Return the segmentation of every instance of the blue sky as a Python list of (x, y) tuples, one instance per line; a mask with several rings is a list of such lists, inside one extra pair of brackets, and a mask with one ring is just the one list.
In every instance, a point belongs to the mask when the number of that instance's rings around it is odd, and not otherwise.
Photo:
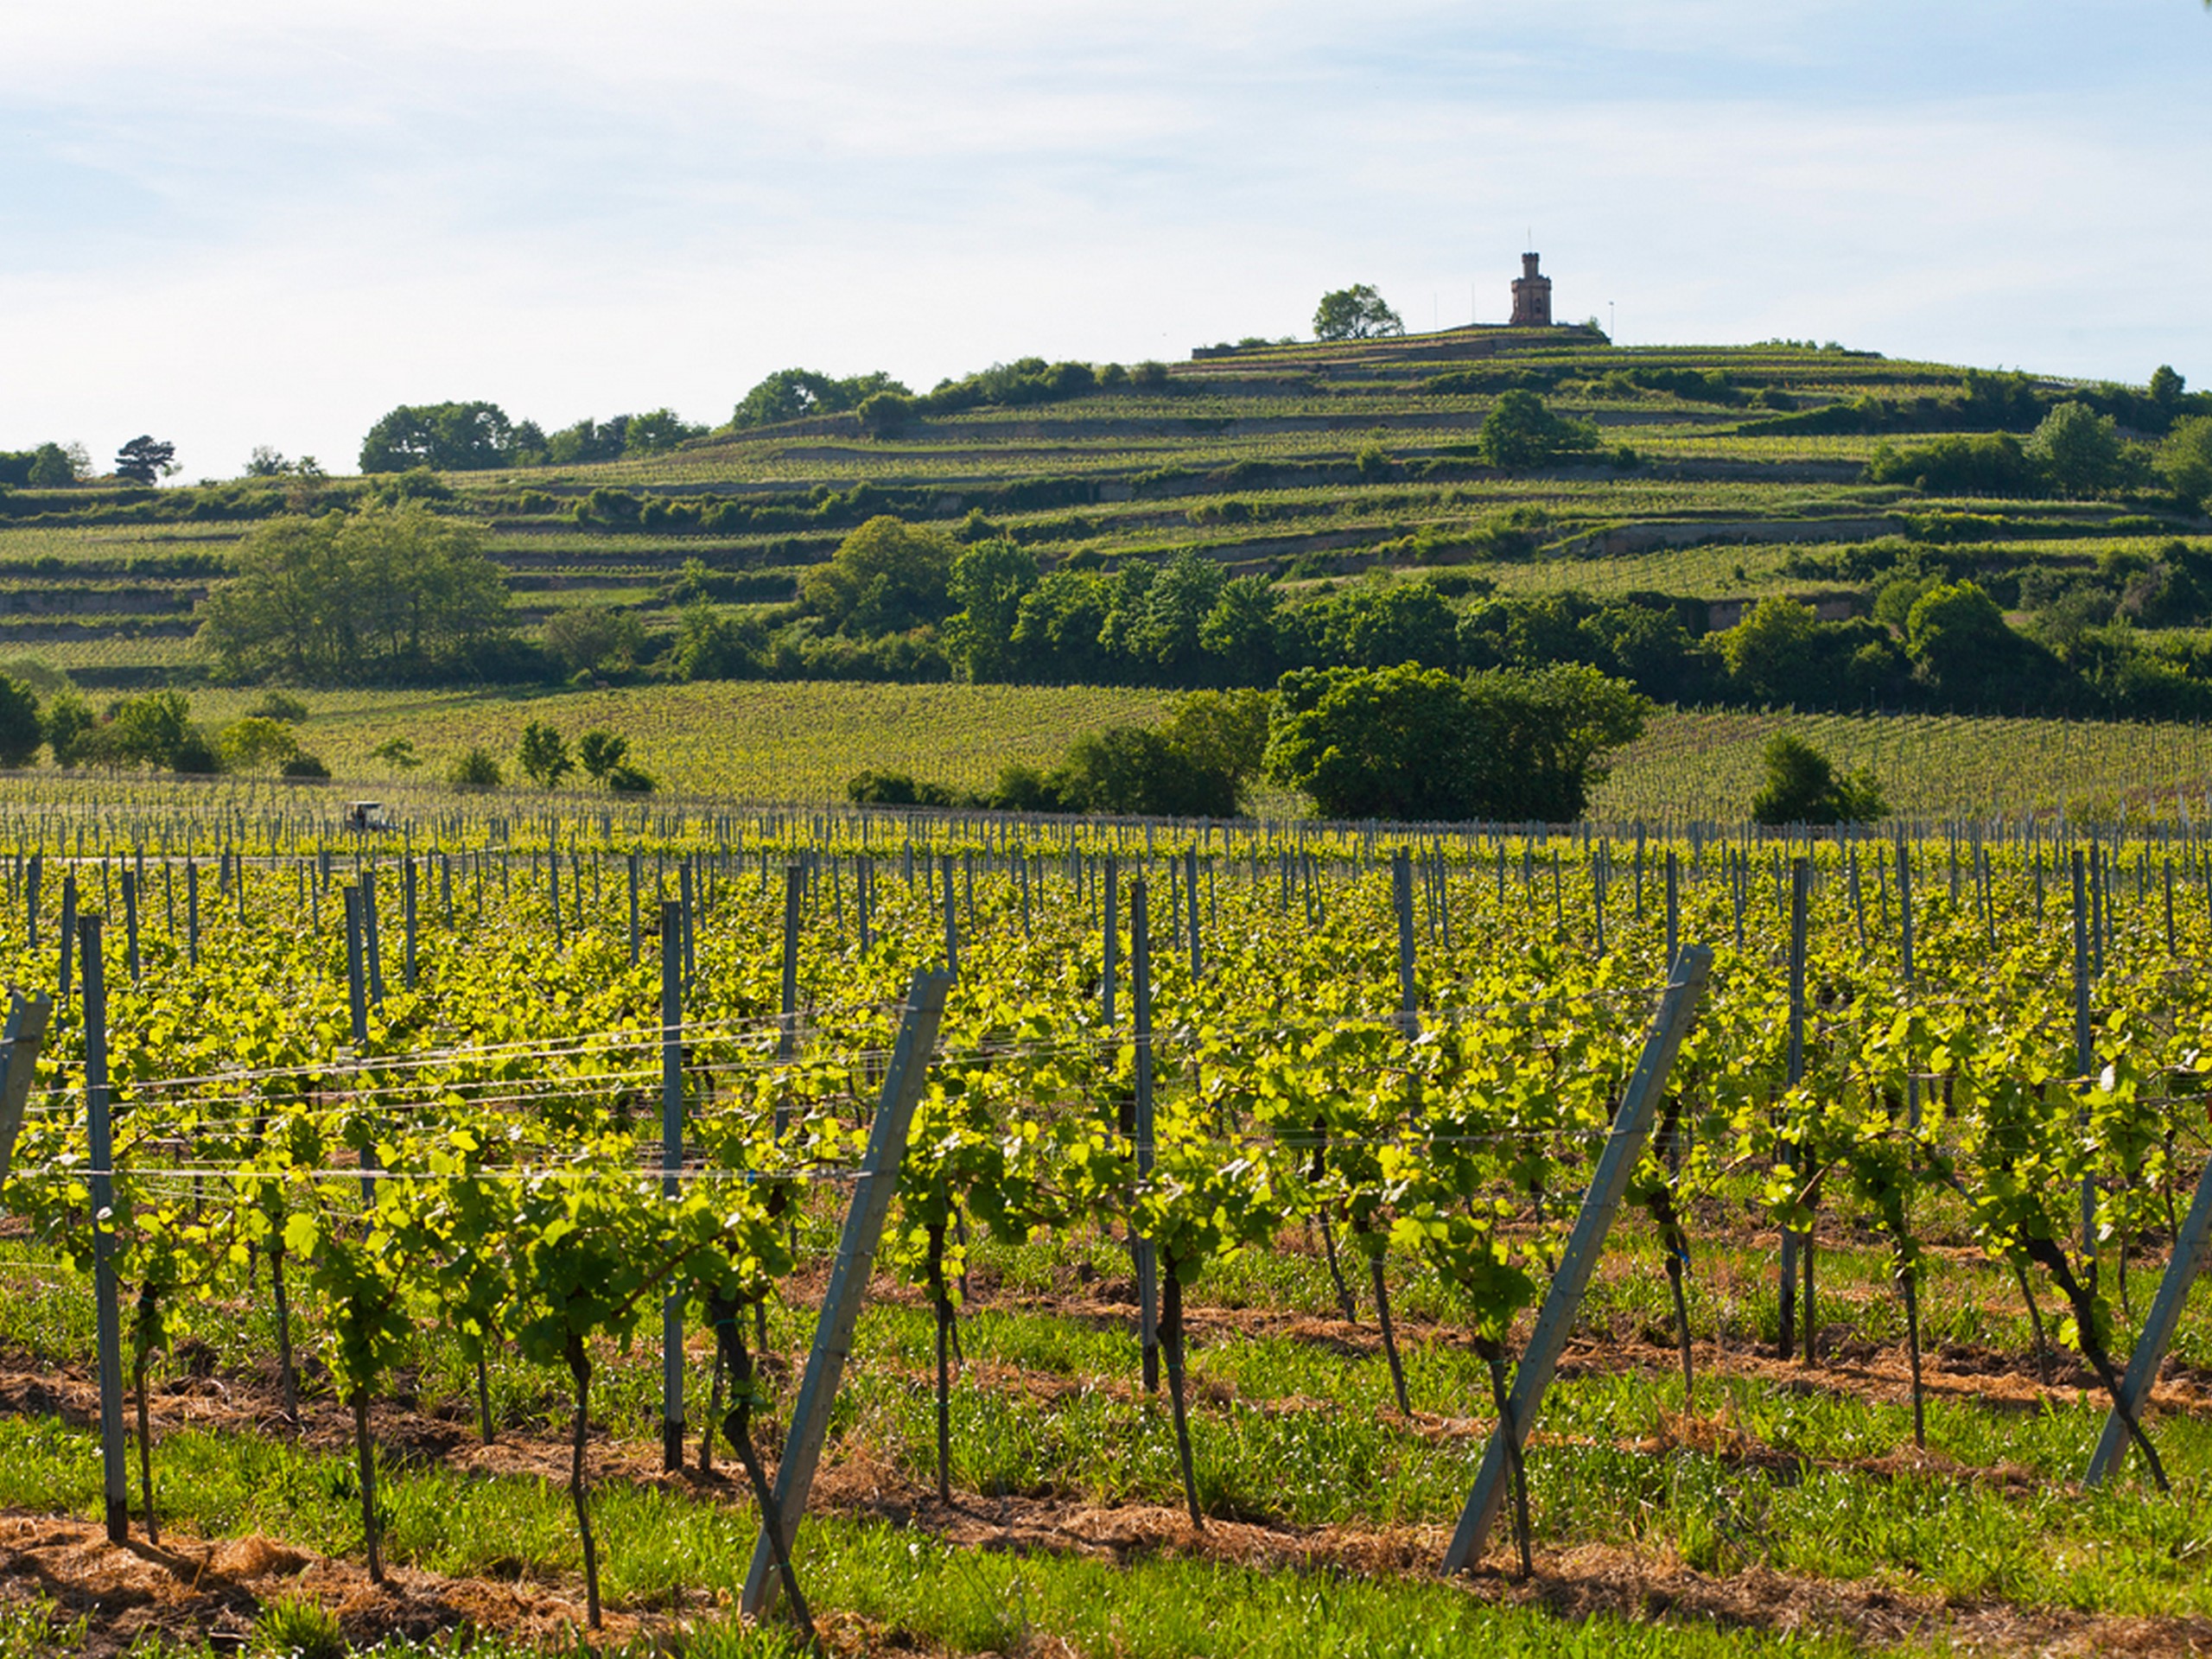
[(141, 430), (176, 441), (186, 478), (233, 476), (257, 442), (349, 471), (367, 425), (395, 403), (485, 397), (548, 425), (664, 404), (713, 421), (772, 369), (889, 370), (918, 386), (1013, 356), (1171, 359), (1221, 337), (1304, 333), (1325, 289), (1372, 282), (1414, 327), (1503, 317), (1519, 250), (1532, 230), (1565, 316), (1615, 315), (1625, 344), (1812, 336), (1900, 355), (2140, 381), (2161, 361), (2212, 385), (2212, 14), (2196, 0), (1704, 0), (1339, 4), (980, 0), (976, 3), (325, 0), (312, 8), (251, 0), (91, 0), (0, 16), (0, 448), (80, 440), (102, 461)]

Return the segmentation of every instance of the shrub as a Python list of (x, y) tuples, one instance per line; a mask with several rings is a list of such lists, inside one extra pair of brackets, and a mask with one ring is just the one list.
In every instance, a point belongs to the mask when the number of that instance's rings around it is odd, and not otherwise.
[(658, 780), (652, 775), (629, 764), (619, 762), (611, 766), (607, 772), (605, 780), (613, 792), (626, 794), (649, 794), (656, 791), (658, 787)]
[(448, 770), (448, 781), (454, 789), (473, 791), (501, 787), (504, 780), (500, 766), (486, 749), (480, 746), (471, 748), (454, 760)]
[(1870, 771), (1861, 770), (1838, 779), (1829, 760), (1802, 739), (1786, 732), (1775, 734), (1762, 753), (1765, 779), (1752, 804), (1753, 821), (1766, 825), (1824, 825), (1874, 822), (1887, 815), (1886, 803)]
[(283, 762), (279, 775), (287, 779), (299, 781), (327, 781), (332, 775), (327, 766), (319, 757), (305, 753), (297, 753)]
[(1533, 390), (1516, 389), (1501, 394), (1487, 414), (1477, 438), (1478, 451), (1486, 464), (1504, 469), (1542, 466), (1567, 454), (1591, 451), (1598, 446), (1597, 429), (1589, 423), (1564, 419), (1553, 414)]
[(264, 692), (245, 712), (247, 716), (297, 725), (309, 718), (310, 709), (303, 699), (282, 690), (273, 689)]
[(45, 739), (36, 694), (28, 684), (10, 676), (0, 674), (0, 767), (19, 769), (31, 765)]
[(855, 775), (847, 785), (847, 798), (855, 804), (940, 807), (953, 804), (951, 793), (941, 785), (918, 781), (910, 774), (893, 771), (868, 770)]

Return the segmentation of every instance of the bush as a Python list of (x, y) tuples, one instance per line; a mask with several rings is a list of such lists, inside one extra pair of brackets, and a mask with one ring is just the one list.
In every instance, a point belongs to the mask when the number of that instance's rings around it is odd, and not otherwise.
[(918, 781), (910, 774), (891, 771), (868, 770), (849, 779), (846, 791), (849, 802), (863, 805), (944, 807), (953, 804), (952, 796), (943, 786)]
[(310, 709), (304, 700), (289, 693), (272, 689), (265, 692), (245, 710), (247, 716), (297, 725), (303, 722), (309, 717)]
[(1599, 442), (1596, 428), (1589, 423), (1564, 419), (1553, 414), (1533, 390), (1516, 389), (1501, 394), (1487, 414), (1477, 438), (1478, 452), (1487, 465), (1502, 468), (1522, 468), (1543, 466), (1568, 454), (1595, 450)]
[(629, 764), (618, 762), (607, 769), (605, 780), (612, 791), (623, 794), (651, 794), (658, 789), (658, 780), (650, 774)]
[(1871, 772), (1863, 769), (1839, 779), (1830, 761), (1804, 741), (1787, 732), (1771, 737), (1763, 753), (1764, 780), (1752, 804), (1752, 818), (1762, 825), (1825, 825), (1874, 822), (1887, 815), (1886, 803)]
[(309, 753), (297, 753), (286, 760), (280, 768), (280, 776), (287, 779), (297, 781), (327, 781), (332, 775), (328, 767), (321, 759)]
[(0, 768), (20, 769), (31, 765), (46, 738), (36, 694), (29, 685), (12, 677), (0, 673)]
[(500, 787), (505, 780), (499, 763), (486, 749), (480, 746), (471, 748), (455, 760), (448, 769), (448, 782), (457, 790), (483, 790)]
[(223, 760), (216, 745), (202, 728), (192, 728), (177, 741), (170, 753), (170, 766), (177, 774), (188, 776), (211, 776), (223, 772)]

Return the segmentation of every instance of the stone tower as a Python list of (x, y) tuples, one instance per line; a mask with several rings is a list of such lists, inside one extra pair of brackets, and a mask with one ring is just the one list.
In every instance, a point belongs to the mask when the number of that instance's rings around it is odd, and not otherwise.
[(1540, 255), (1533, 251), (1522, 254), (1523, 273), (1512, 283), (1513, 305), (1510, 324), (1515, 327), (1548, 327), (1552, 325), (1551, 280), (1539, 273)]

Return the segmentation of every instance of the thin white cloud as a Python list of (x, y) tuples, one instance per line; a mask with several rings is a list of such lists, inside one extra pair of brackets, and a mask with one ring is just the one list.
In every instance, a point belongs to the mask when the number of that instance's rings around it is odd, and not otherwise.
[(2202, 315), (2206, 235), (2187, 195), (2212, 164), (2202, 120), (2212, 21), (2176, 0), (1925, 5), (1559, 0), (1543, 7), (1395, 0), (1360, 9), (1262, 3), (736, 4), (646, 0), (620, 7), (390, 0), (296, 8), (245, 0), (16, 10), (0, 28), (0, 446), (79, 437), (99, 451), (149, 426), (178, 440), (188, 475), (232, 473), (257, 442), (348, 465), (365, 426), (394, 402), (483, 395), (549, 423), (664, 404), (715, 419), (763, 372), (800, 362), (842, 372), (883, 365), (918, 384), (1025, 352), (1133, 360), (1225, 336), (1301, 330), (1323, 287), (1376, 281), (1415, 325), (1499, 315), (1524, 226), (1533, 228), (1572, 315), (1618, 308), (1624, 339), (1833, 336), (1878, 350), (2139, 378), (2162, 359), (2212, 378), (2212, 324)]

